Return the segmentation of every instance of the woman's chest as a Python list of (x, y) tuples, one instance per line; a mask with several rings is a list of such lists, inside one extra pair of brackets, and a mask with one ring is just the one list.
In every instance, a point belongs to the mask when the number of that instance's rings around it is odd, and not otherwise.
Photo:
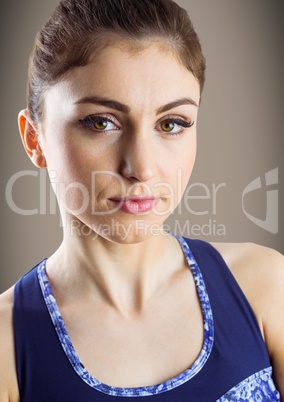
[(77, 311), (64, 314), (63, 318), (71, 341), (81, 362), (89, 373), (103, 383), (118, 387), (136, 387), (154, 385), (175, 377), (190, 367), (197, 358), (202, 348), (203, 342), (203, 317), (197, 296), (190, 298), (185, 298), (181, 295), (180, 301), (172, 299), (171, 303), (166, 302), (154, 305), (145, 313), (138, 316), (126, 317), (109, 312), (93, 311)]

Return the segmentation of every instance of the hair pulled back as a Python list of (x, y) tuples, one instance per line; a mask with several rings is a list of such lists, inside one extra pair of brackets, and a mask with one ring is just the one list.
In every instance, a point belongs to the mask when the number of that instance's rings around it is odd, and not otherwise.
[(72, 68), (87, 65), (94, 52), (98, 52), (110, 44), (112, 40), (124, 39), (138, 44), (143, 40), (159, 40), (166, 43), (176, 54), (181, 62), (195, 77), (199, 83), (202, 92), (205, 79), (205, 60), (202, 53), (200, 42), (186, 11), (171, 0), (61, 0), (51, 17), (37, 35), (30, 59), (29, 68), (27, 94), (28, 108), (34, 122), (39, 122), (42, 115), (43, 92), (54, 84)]

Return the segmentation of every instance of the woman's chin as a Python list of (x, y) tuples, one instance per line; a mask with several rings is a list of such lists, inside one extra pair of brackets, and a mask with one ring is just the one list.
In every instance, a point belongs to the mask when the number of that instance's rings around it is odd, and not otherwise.
[(76, 216), (69, 215), (67, 219), (67, 224), (65, 228), (65, 235), (70, 236), (84, 242), (94, 241), (100, 238), (117, 244), (134, 244), (143, 242), (165, 234), (164, 222), (167, 217), (157, 216), (153, 214), (141, 216), (126, 214), (121, 215), (123, 216), (113, 216), (103, 215), (94, 217), (87, 214), (86, 215)]
[(140, 243), (146, 241), (151, 238), (159, 236), (164, 234), (163, 229), (160, 225), (147, 225), (140, 222), (139, 226), (135, 224), (135, 227), (127, 226), (120, 226), (115, 230), (108, 233), (105, 231), (96, 231), (97, 236), (102, 238), (113, 243), (122, 244), (135, 244)]

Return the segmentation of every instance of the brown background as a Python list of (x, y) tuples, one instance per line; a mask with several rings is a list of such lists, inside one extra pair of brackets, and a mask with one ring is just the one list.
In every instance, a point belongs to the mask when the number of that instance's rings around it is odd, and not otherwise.
[[(200, 237), (209, 241), (250, 241), (260, 243), (284, 252), (283, 235), (284, 230), (283, 187), (284, 160), (283, 155), (283, 107), (284, 103), (283, 78), (284, 65), (283, 54), (283, 0), (178, 0), (180, 4), (188, 10), (200, 37), (207, 60), (207, 80), (200, 111), (198, 131), (199, 139), (198, 156), (191, 183), (201, 183), (211, 189), (213, 184), (226, 183), (217, 195), (217, 211), (213, 214), (211, 200), (192, 201), (192, 209), (201, 212), (209, 211), (204, 215), (197, 216), (182, 209), (182, 214), (176, 213), (168, 220), (172, 228), (176, 229), (175, 223), (178, 218), (181, 230), (187, 221), (190, 226), (184, 226), (183, 235), (195, 237), (191, 227), (198, 224), (205, 234)], [(17, 121), (18, 110), (25, 107), (25, 92), (28, 58), (35, 34), (58, 2), (54, 0), (13, 0), (0, 3), (1, 23), (1, 175), (1, 257), (0, 292), (12, 285), (20, 276), (43, 258), (50, 255), (58, 246), (62, 238), (58, 215), (21, 216), (12, 211), (7, 204), (5, 196), (6, 184), (12, 175), (23, 170), (36, 170), (26, 156), (18, 134)], [(263, 181), (265, 173), (275, 168), (279, 168), (279, 199), (279, 232), (274, 235), (253, 224), (242, 212), (242, 193), (247, 184), (259, 176)], [(39, 178), (26, 177), (17, 181), (14, 187), (13, 198), (22, 209), (39, 208)], [(265, 219), (266, 209), (266, 196), (264, 188), (249, 195), (246, 205), (246, 210), (259, 219)], [(226, 236), (214, 235), (213, 228), (218, 229), (219, 225), (225, 225)], [(194, 195), (204, 195), (199, 186)], [(49, 184), (46, 191), (49, 198)]]

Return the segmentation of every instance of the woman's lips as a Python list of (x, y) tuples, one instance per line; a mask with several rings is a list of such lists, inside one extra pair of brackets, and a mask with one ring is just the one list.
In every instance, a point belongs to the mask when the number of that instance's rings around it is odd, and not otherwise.
[(146, 213), (152, 211), (157, 204), (159, 202), (160, 198), (150, 197), (152, 196), (144, 197), (133, 196), (135, 197), (116, 198), (112, 198), (108, 199), (113, 203), (116, 205), (115, 206), (121, 210), (126, 213), (133, 214)]

